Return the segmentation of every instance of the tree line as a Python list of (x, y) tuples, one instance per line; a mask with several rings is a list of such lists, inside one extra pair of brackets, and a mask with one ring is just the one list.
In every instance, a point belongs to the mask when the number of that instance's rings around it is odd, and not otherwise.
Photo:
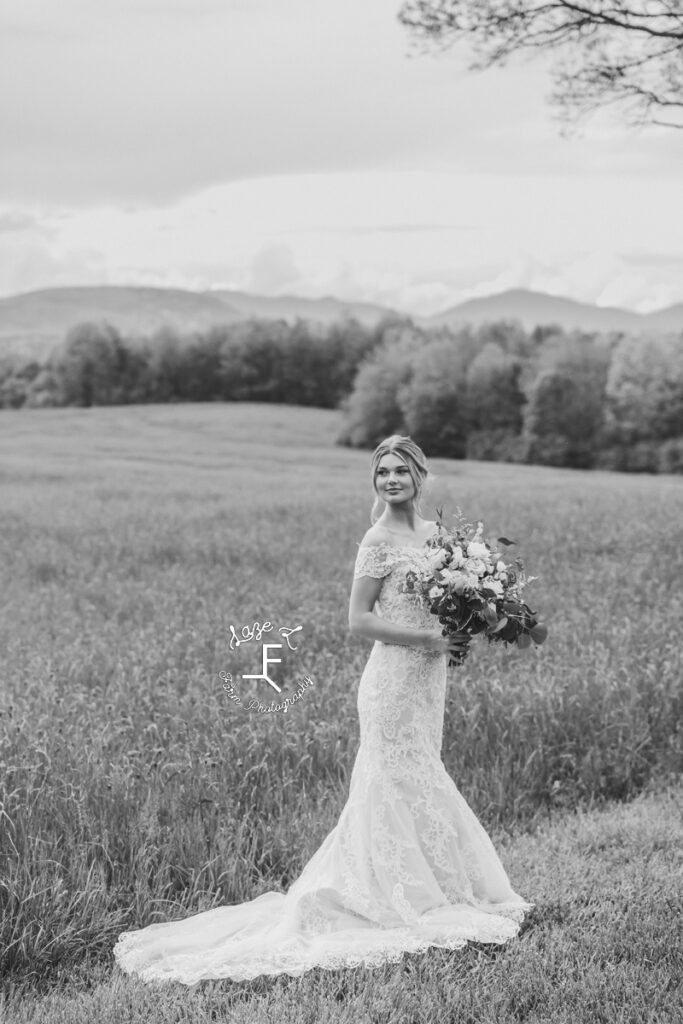
[(270, 402), (341, 409), (343, 425), (337, 440), (346, 446), (370, 448), (389, 433), (408, 433), (432, 456), (653, 472), (683, 472), (683, 334), (665, 333), (645, 336), (567, 331), (553, 325), (528, 332), (513, 321), (476, 326), (423, 328), (398, 315), (368, 327), (351, 318), (328, 326), (298, 319), (295, 323), (253, 319), (186, 335), (167, 327), (149, 336), (126, 337), (107, 323), (84, 323), (71, 328), (61, 346), (45, 361), (4, 359), (0, 364), (0, 408), (190, 401), (237, 401)]
[(34, 358), (18, 365), (15, 358), (0, 362), (0, 407), (72, 405), (81, 406), (158, 402), (227, 401), (275, 402), (335, 409), (343, 396), (349, 393), (360, 361), (378, 345), (392, 325), (388, 319), (376, 329), (367, 328), (354, 320), (327, 325), (301, 320), (291, 323), (254, 319), (187, 333), (165, 326), (149, 335), (124, 337), (116, 327), (104, 322), (80, 323), (69, 330), (61, 346), (42, 364)]
[(604, 335), (543, 326), (529, 333), (513, 322), (428, 332), (412, 327), (397, 341), (380, 345), (360, 367), (351, 394), (341, 402), (346, 422), (340, 441), (351, 446), (371, 446), (393, 431), (408, 433), (433, 456), (650, 472), (683, 472), (683, 334), (627, 335), (620, 332)]

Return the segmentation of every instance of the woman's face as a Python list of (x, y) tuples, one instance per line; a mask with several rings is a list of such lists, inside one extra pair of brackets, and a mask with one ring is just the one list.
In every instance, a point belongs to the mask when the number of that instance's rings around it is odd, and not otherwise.
[(416, 490), (406, 462), (399, 456), (391, 453), (383, 455), (377, 467), (375, 478), (375, 487), (378, 494), (388, 505), (401, 505), (412, 500), (416, 494)]

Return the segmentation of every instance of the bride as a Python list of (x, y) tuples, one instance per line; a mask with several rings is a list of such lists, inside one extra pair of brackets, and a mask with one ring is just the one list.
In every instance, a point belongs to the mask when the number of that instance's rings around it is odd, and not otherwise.
[(120, 968), (147, 981), (176, 981), (190, 986), (206, 979), (246, 980), (262, 975), (300, 975), (312, 968), (372, 967), (433, 946), (456, 949), (471, 941), (502, 944), (516, 935), (527, 910), (533, 908), (513, 890), (490, 838), (448, 774), (440, 758), (448, 655), (468, 641), (463, 634), (447, 640), (421, 599), (398, 589), (407, 569), (420, 564), (427, 556), (426, 543), (437, 527), (419, 514), (421, 489), (428, 472), (423, 451), (408, 437), (394, 434), (378, 445), (372, 457), (372, 480), (375, 497), (370, 527), (358, 547), (349, 606), (349, 631), (375, 641), (361, 677), (358, 692), (360, 744), (352, 772), (348, 799), (336, 824), (286, 893), (268, 892), (246, 903), (218, 907), (180, 920), (154, 924), (120, 935), (113, 952)]

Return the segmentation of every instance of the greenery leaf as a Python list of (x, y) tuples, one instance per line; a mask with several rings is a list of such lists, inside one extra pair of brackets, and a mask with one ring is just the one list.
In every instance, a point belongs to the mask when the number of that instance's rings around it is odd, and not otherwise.
[(498, 617), (495, 605), (486, 604), (482, 611), (483, 616), (489, 626), (495, 626), (498, 622)]
[(543, 643), (547, 637), (548, 633), (547, 626), (543, 623), (539, 622), (531, 628), (530, 633), (531, 638), (539, 645)]

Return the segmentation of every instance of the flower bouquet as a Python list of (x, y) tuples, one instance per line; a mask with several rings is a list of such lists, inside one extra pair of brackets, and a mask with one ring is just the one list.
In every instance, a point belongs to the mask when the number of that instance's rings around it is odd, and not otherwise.
[[(456, 523), (451, 529), (443, 524), (443, 509), (437, 509), (438, 534), (427, 542), (428, 556), (425, 570), (409, 570), (401, 587), (403, 592), (419, 594), (443, 626), (446, 635), (461, 631), (471, 636), (482, 632), (489, 642), (502, 642), (526, 649), (532, 641), (540, 645), (547, 637), (547, 627), (537, 619), (536, 614), (521, 598), (525, 586), (537, 577), (526, 575), (520, 558), (508, 564), (497, 549), (485, 539), (483, 522), (478, 522), (476, 527), (466, 521), (459, 507), (455, 515)], [(448, 666), (462, 664), (469, 651), (469, 645), (463, 651), (449, 655)], [(507, 547), (517, 543), (501, 536), (496, 542)]]

